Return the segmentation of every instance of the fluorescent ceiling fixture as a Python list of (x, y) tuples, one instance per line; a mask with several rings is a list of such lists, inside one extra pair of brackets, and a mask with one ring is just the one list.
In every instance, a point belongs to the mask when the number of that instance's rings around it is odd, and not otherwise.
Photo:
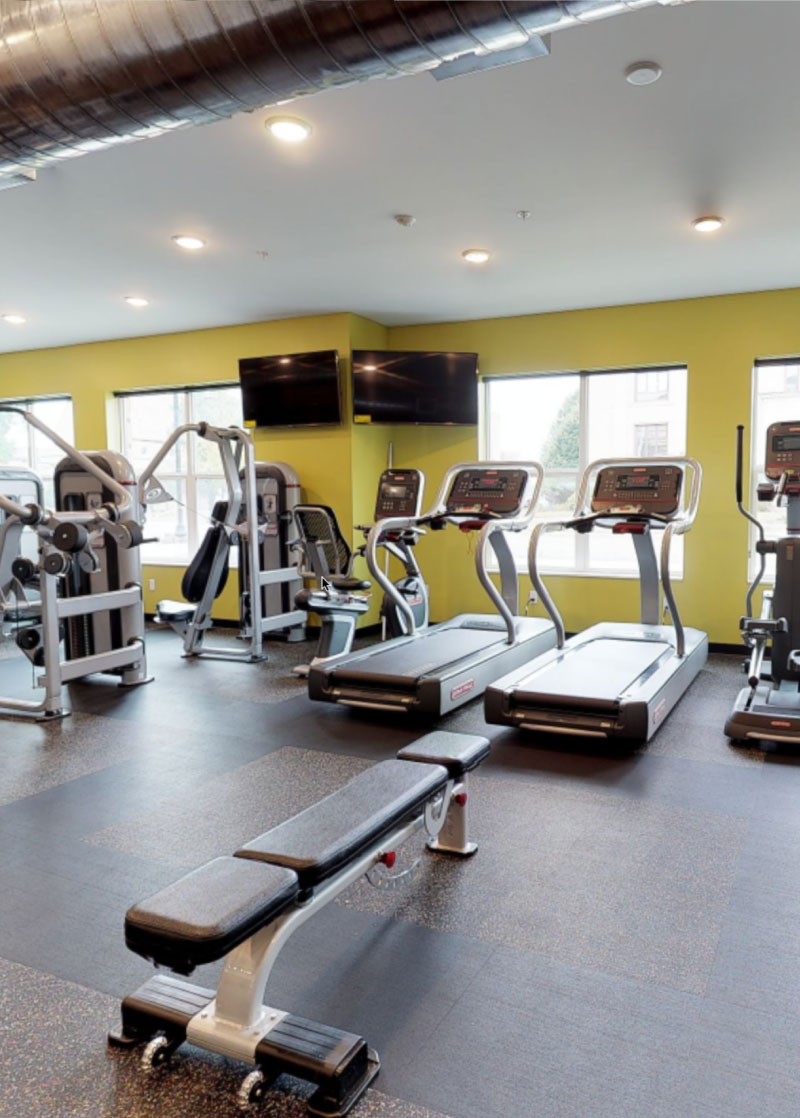
[(362, 367), (364, 371), (368, 371), (370, 372), (377, 371), (377, 366), (375, 365), (364, 365)]
[(306, 121), (300, 118), (291, 116), (272, 116), (265, 121), (265, 126), (272, 136), (284, 142), (297, 143), (306, 140), (312, 131), (311, 125)]
[(724, 223), (724, 219), (715, 215), (707, 215), (696, 219), (691, 223), (695, 231), (702, 233), (711, 233), (720, 229)]
[(662, 74), (662, 68), (658, 63), (651, 61), (641, 61), (632, 64), (625, 69), (625, 77), (628, 83), (635, 86), (644, 86), (652, 84), (658, 80)]
[(28, 321), (23, 315), (16, 313), (9, 313), (2, 316), (4, 322), (13, 325), (20, 325), (24, 324)]
[(462, 254), (463, 259), (470, 263), (479, 264), (486, 263), (492, 254), (486, 249), (472, 248), (463, 251)]
[(171, 240), (180, 247), (186, 250), (193, 251), (199, 250), (205, 247), (206, 243), (203, 239), (194, 236), (186, 235), (174, 235)]
[(143, 297), (135, 296), (125, 296), (125, 302), (132, 307), (139, 308), (145, 307), (149, 305), (149, 300)]

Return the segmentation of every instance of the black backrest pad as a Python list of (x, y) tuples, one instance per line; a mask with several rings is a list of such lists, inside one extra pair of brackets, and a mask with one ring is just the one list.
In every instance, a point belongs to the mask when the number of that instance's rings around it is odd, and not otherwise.
[(298, 892), (297, 876), (289, 870), (230, 857), (220, 857), (203, 865), (129, 910), (125, 922), (126, 945), (136, 953), (183, 974), (189, 974), (196, 966), (219, 959), (290, 906)]
[(329, 572), (333, 574), (340, 574), (346, 571), (350, 561), (351, 549), (341, 532), (335, 512), (330, 506), (321, 505), (317, 506), (306, 505), (295, 507), (294, 517), (303, 543), (311, 547), (319, 543), (322, 547)]
[(297, 873), (302, 890), (308, 889), (331, 876), (400, 824), (414, 817), (429, 798), (446, 785), (448, 774), (444, 766), (388, 760), (374, 765), (358, 775), (341, 788), (297, 815), (248, 843), (235, 853), (237, 857), (260, 860), (291, 868)]
[[(221, 525), (214, 525), (208, 529), (204, 538), (182, 579), (181, 590), (184, 598), (190, 603), (197, 604), (205, 591), (216, 552), (222, 538), (225, 534), (224, 529)], [(228, 577), (229, 569), (229, 550), (225, 556), (225, 560), (214, 596), (216, 599), (222, 593)]]

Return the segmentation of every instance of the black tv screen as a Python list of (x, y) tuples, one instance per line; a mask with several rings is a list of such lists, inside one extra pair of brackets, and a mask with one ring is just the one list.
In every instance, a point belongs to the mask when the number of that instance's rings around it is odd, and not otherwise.
[(474, 425), (478, 420), (477, 353), (378, 351), (354, 350), (352, 354), (354, 406), (355, 422)]
[(321, 425), (341, 423), (341, 415), (338, 355), (336, 349), (312, 352), (239, 359), (239, 373), (243, 399), (244, 421), (260, 427)]

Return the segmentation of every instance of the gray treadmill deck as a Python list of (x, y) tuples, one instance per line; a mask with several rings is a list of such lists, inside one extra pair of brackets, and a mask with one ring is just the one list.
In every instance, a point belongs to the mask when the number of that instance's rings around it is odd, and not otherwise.
[(333, 668), (330, 673), (333, 681), (354, 682), (369, 680), (389, 680), (398, 687), (412, 689), (419, 678), (440, 672), (493, 645), (507, 644), (505, 628), (474, 628), (460, 625), (431, 630), (412, 640), (364, 657), (362, 661)]
[(580, 699), (586, 702), (607, 702), (620, 696), (667, 651), (672, 651), (672, 646), (666, 641), (627, 640), (610, 638), (599, 638), (566, 648), (563, 656), (546, 667), (521, 681), (514, 690), (517, 699), (535, 701), (545, 695), (550, 699), (563, 697), (565, 701)]

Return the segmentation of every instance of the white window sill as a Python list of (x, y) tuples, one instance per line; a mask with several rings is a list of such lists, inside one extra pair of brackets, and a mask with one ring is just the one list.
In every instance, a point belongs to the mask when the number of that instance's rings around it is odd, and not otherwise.
[[(596, 570), (554, 569), (543, 568), (539, 570), (543, 578), (561, 577), (574, 578), (605, 579), (639, 581), (639, 574), (634, 571), (616, 571), (612, 570), (600, 571)], [(671, 582), (682, 582), (684, 578), (683, 572), (672, 572), (671, 577)], [(517, 567), (518, 576), (529, 577), (528, 567)], [(488, 566), (489, 574), (498, 574), (500, 569), (496, 566)]]

